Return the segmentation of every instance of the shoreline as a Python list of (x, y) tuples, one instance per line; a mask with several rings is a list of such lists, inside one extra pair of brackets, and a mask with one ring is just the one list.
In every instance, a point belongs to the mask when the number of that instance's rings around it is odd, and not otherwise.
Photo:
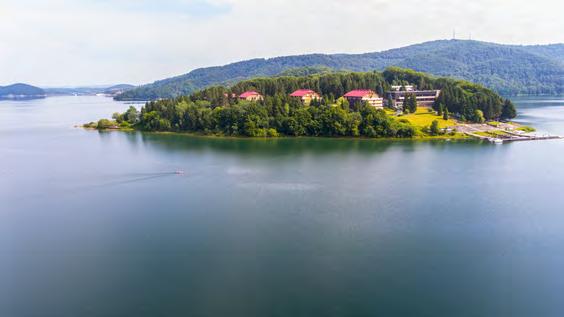
[(163, 131), (146, 131), (130, 128), (116, 128), (100, 129), (89, 127), (85, 127), (81, 125), (75, 125), (75, 128), (81, 128), (85, 130), (103, 132), (122, 132), (126, 133), (137, 132), (146, 134), (167, 135), (193, 137), (201, 138), (218, 139), (247, 140), (277, 140), (300, 139), (342, 140), (352, 140), (375, 141), (392, 141), (396, 142), (409, 141), (448, 141), (479, 141), (463, 133), (457, 133), (453, 135), (423, 136), (417, 136), (410, 138), (403, 138), (383, 137), (379, 138), (340, 136), (289, 136), (285, 135), (274, 137), (260, 137), (234, 136), (215, 134), (208, 134), (189, 132)]

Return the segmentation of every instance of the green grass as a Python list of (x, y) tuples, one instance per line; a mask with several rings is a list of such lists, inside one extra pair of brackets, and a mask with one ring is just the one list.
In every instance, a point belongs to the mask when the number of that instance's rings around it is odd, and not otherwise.
[(453, 119), (445, 120), (440, 116), (439, 116), (434, 112), (429, 112), (427, 107), (418, 107), (417, 111), (414, 113), (402, 115), (397, 117), (399, 119), (404, 119), (411, 123), (414, 126), (420, 128), (425, 128), (429, 127), (434, 120), (437, 120), (439, 124), (439, 128), (443, 129), (444, 128), (456, 126), (457, 124), (456, 120)]
[(433, 136), (426, 134), (422, 134), (418, 135), (413, 138), (415, 140), (465, 140), (472, 139), (471, 137), (465, 134), (461, 133), (453, 133), (451, 134), (444, 134)]
[(536, 130), (535, 128), (528, 126), (522, 126), (518, 128), (517, 129), (517, 130), (525, 132), (535, 132)]

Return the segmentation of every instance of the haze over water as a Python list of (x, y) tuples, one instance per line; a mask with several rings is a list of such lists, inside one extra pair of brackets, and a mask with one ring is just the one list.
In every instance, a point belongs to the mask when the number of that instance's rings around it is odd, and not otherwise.
[[(513, 143), (498, 145), (475, 142), (432, 142), (313, 139), (221, 139), (152, 134), (86, 131), (72, 126), (123, 111), (129, 106), (104, 97), (58, 97), (20, 102), (0, 101), (0, 316), (374, 316), (561, 316), (564, 311), (563, 294), (564, 240), (564, 140)], [(523, 98), (514, 100), (519, 109), (518, 121), (535, 126), (540, 132), (564, 135), (564, 98)]]

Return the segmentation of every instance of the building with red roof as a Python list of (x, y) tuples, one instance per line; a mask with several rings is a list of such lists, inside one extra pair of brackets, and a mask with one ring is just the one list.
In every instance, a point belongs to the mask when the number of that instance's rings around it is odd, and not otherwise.
[(319, 94), (312, 90), (308, 89), (301, 89), (297, 90), (289, 95), (292, 97), (301, 99), (301, 101), (305, 104), (310, 104), (312, 100), (319, 100), (322, 98)]
[(383, 108), (383, 99), (377, 93), (372, 90), (368, 90), (353, 90), (349, 92), (343, 96), (351, 104), (362, 102), (366, 102), (370, 105), (379, 108)]
[(264, 99), (262, 95), (255, 91), (246, 91), (239, 96), (239, 99), (249, 101), (259, 101)]

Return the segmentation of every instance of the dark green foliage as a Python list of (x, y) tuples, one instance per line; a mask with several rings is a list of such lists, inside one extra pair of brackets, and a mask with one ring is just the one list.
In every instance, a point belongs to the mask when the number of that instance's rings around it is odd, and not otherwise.
[[(449, 120), (450, 116), (448, 108), (445, 108), (443, 111), (443, 118), (445, 121)], [(465, 121), (464, 118), (461, 118), (462, 121)]]
[(514, 118), (518, 115), (517, 114), (514, 104), (508, 99), (506, 99), (502, 107), (502, 110), (500, 118), (502, 120), (509, 120)]
[(408, 94), (410, 95), (406, 96), (407, 104), (408, 111), (411, 113), (415, 113), (417, 110), (417, 103), (416, 96), (413, 94)]
[[(172, 98), (189, 94), (200, 89), (215, 85), (229, 85), (241, 80), (258, 77), (283, 75), (294, 76), (301, 76), (328, 72), (328, 69), (338, 70), (361, 71), (382, 70), (390, 66), (407, 67), (439, 76), (459, 78), (482, 84), (504, 95), (527, 94), (562, 94), (564, 71), (564, 45), (523, 46), (505, 45), (474, 41), (452, 40), (442, 40), (419, 44), (377, 53), (324, 55), (318, 54), (283, 57), (268, 59), (255, 59), (231, 64), (224, 66), (198, 69), (184, 75), (163, 80), (128, 91), (116, 98), (120, 100), (152, 100), (160, 98)], [(420, 89), (428, 88), (427, 81), (415, 82)]]
[(437, 120), (433, 120), (435, 121), (432, 121), (430, 128), (429, 127), (430, 133), (431, 135), (435, 136), (440, 134), (439, 124)]
[(402, 106), (402, 110), (404, 114), (408, 114), (410, 112), (409, 107), (407, 95), (403, 100)]
[(123, 119), (127, 122), (131, 124), (135, 124), (138, 123), (139, 119), (139, 112), (135, 107), (131, 106), (130, 106), (127, 111), (123, 114)]
[[(382, 73), (373, 72), (365, 73), (341, 73), (319, 74), (302, 77), (285, 77), (261, 78), (240, 82), (231, 87), (211, 87), (188, 96), (149, 102), (143, 107), (140, 113), (131, 106), (125, 114), (115, 114), (114, 119), (118, 122), (125, 122), (142, 130), (155, 131), (181, 131), (210, 134), (257, 137), (284, 135), (293, 136), (324, 136), (411, 137), (416, 134), (416, 129), (407, 122), (390, 118), (383, 110), (379, 110), (364, 103), (349, 104), (345, 98), (336, 98), (353, 89), (378, 89), (387, 90), (391, 84), (404, 83), (413, 83), (424, 86), (428, 89), (441, 89), (439, 105), (443, 110), (444, 118), (448, 119), (449, 113), (447, 109), (451, 109), (459, 115), (481, 122), (486, 113), (492, 118), (497, 118), (502, 112), (503, 100), (497, 94), (481, 86), (462, 81), (430, 77), (422, 73), (404, 69), (391, 68)], [(289, 94), (299, 88), (310, 88), (322, 94), (324, 98), (306, 106), (299, 99), (289, 97)], [(240, 101), (235, 95), (247, 90), (255, 90), (264, 94), (264, 100), (257, 102)], [(405, 97), (405, 109), (415, 113), (417, 105), (415, 95), (411, 94)]]
[(235, 103), (222, 107), (212, 107), (208, 104), (195, 102), (185, 98), (181, 98), (147, 103), (141, 111), (142, 115), (137, 127), (144, 130), (153, 131), (169, 131), (227, 135), (233, 136), (268, 137), (276, 136), (280, 134), (292, 136), (310, 136), (355, 137), (359, 136), (374, 137), (413, 137), (416, 133), (414, 127), (407, 123), (398, 122), (389, 116), (383, 111), (364, 104), (360, 104), (357, 111), (341, 106), (321, 104), (315, 107), (298, 104), (280, 103), (281, 97), (277, 96), (268, 98), (263, 102), (243, 102)]
[(439, 104), (437, 108), (438, 108), (437, 111), (437, 115), (439, 116), (443, 116), (444, 109), (444, 105), (443, 104)]
[(317, 74), (331, 73), (335, 70), (331, 68), (326, 66), (305, 66), (307, 67), (303, 67), (291, 68), (286, 70), (277, 75), (278, 76), (283, 77), (287, 77), (291, 76), (295, 77), (306, 76)]
[(385, 105), (386, 107), (391, 109), (395, 109), (395, 104), (394, 100), (390, 97), (388, 97), (385, 103)]

